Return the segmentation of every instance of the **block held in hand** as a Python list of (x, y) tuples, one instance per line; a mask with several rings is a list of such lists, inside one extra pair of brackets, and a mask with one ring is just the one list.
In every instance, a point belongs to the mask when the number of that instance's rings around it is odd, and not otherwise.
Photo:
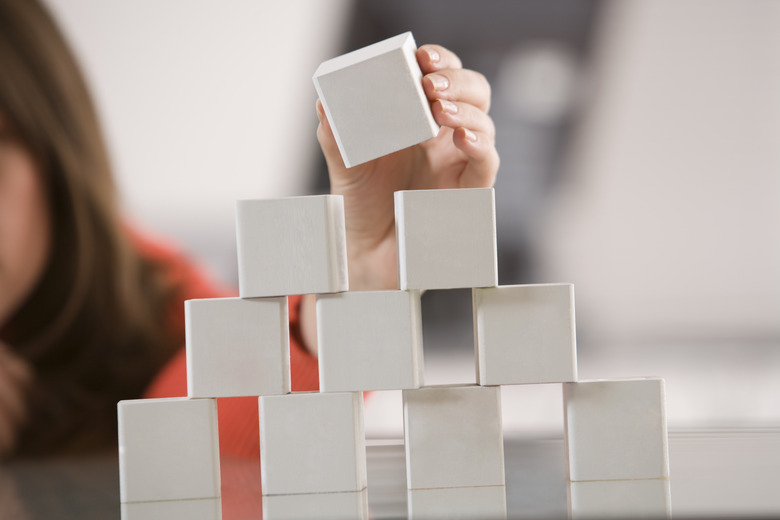
[(422, 88), (422, 73), (416, 59), (416, 44), (410, 31), (324, 62), (318, 68), (313, 77), (314, 84), (335, 137), (345, 166), (351, 167), (414, 145), (438, 135), (439, 127), (433, 117), (428, 100)]

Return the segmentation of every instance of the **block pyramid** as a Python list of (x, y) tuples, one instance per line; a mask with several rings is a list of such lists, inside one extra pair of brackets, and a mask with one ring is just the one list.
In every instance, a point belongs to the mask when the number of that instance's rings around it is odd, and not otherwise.
[[(266, 518), (343, 516), (368, 519), (363, 391), (402, 389), (409, 517), (417, 518), (470, 516), (506, 518), (505, 468), (501, 411), (501, 385), (556, 383), (563, 385), (570, 514), (573, 518), (635, 515), (670, 516), (668, 455), (663, 380), (658, 378), (578, 381), (573, 285), (569, 284), (498, 285), (494, 188), (473, 189), (400, 191), (394, 194), (399, 284), (398, 290), (350, 292), (348, 286), (344, 205), (342, 196), (328, 195), (237, 201), (236, 214), (240, 297), (186, 301), (187, 398), (121, 401), (118, 405), (121, 503), (129, 504), (192, 499), (219, 500), (220, 492), (216, 397), (258, 396), (262, 483)], [(436, 133), (427, 101), (421, 91), (413, 37), (409, 32), (323, 63), (313, 78), (347, 165), (363, 162), (432, 137)], [(425, 386), (423, 381), (421, 291), (471, 287), (473, 302), (476, 385)], [(288, 295), (316, 294), (320, 392), (290, 392)], [(373, 108), (369, 122), (360, 96), (372, 91), (371, 80), (390, 93), (399, 104)]]

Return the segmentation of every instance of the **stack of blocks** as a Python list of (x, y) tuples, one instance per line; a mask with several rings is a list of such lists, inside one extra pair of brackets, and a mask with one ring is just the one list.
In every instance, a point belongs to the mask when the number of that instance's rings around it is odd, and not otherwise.
[[(185, 302), (188, 398), (124, 401), (118, 404), (121, 501), (127, 518), (150, 502), (201, 499), (206, 516), (219, 507), (220, 486), (216, 402), (217, 397), (259, 396), (262, 489), (265, 518), (304, 517), (368, 517), (362, 391), (403, 389), (408, 511), (413, 518), (456, 517), (505, 518), (506, 508), (500, 386), (560, 382), (564, 387), (570, 509), (574, 517), (646, 513), (656, 516), (669, 515), (668, 465), (662, 380), (577, 381), (573, 286), (566, 284), (498, 286), (494, 190), (484, 188), (395, 192), (395, 205), (399, 290), (348, 292), (345, 217), (342, 197), (333, 195), (237, 201), (236, 216), (240, 297)], [(407, 33), (321, 64), (314, 81), (346, 165), (355, 165), (436, 136), (437, 128), (422, 90), (413, 37)], [(424, 386), (420, 297), (423, 290), (472, 288), (477, 385)], [(287, 296), (316, 293), (320, 392), (291, 393)]]

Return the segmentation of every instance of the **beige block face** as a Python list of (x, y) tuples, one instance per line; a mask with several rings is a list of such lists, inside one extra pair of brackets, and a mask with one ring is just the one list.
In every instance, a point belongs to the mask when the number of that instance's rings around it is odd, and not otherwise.
[(620, 380), (584, 381), (564, 384), (565, 429), (569, 468), (569, 480), (574, 481), (642, 479), (669, 478), (667, 431), (663, 380), (649, 378)]
[(226, 397), (272, 395), (290, 393), (288, 297), (246, 299), (232, 298), (189, 300), (185, 305), (188, 393), (189, 397)]
[(366, 291), (317, 296), (317, 322), (319, 357), (320, 390), (325, 392), (408, 389), (421, 387), (423, 379), (422, 336), (419, 291)]
[(577, 365), (574, 302), (574, 293), (572, 284), (543, 284), (506, 286), (473, 290), (473, 303), (477, 369), (477, 383), (484, 385), (504, 385), (534, 383), (570, 382), (577, 380)]
[(484, 520), (502, 520), (507, 518), (505, 486), (487, 486), (485, 487), (460, 488), (426, 489), (408, 490), (407, 495), (408, 516), (410, 520), (472, 520), (477, 518)]
[(216, 399), (202, 399), (172, 398), (123, 401), (118, 403), (120, 483), (120, 499), (121, 503), (193, 499), (218, 498), (220, 494), (219, 454)]
[(504, 486), (504, 463), (500, 397), (499, 387), (459, 386), (423, 387), (422, 389), (403, 391), (407, 474), (407, 485), (409, 489), (486, 486)]
[(425, 141), (438, 135), (439, 128), (434, 119), (429, 104), (422, 87), (422, 73), (416, 59), (416, 45), (410, 32), (400, 35), (325, 62), (316, 70), (313, 80), (346, 166), (351, 167)]
[(302, 494), (294, 495), (272, 495), (263, 497), (263, 519), (268, 520), (366, 520), (370, 519), (368, 506), (367, 489), (359, 492)]
[(617, 519), (634, 518), (659, 519), (671, 517), (670, 479), (650, 479), (648, 480), (631, 480), (576, 482), (569, 482), (569, 502), (570, 518), (577, 520), (582, 519), (600, 519), (613, 518)]
[(497, 266), (494, 188), (474, 189), (426, 190), (400, 191), (395, 193), (395, 210), (399, 276), (399, 282), (401, 290), (470, 288), (477, 287), (493, 287), (497, 285)]
[(339, 195), (310, 196), (260, 200), (240, 200), (236, 202), (236, 221), (239, 291), (241, 298), (270, 297), (303, 294), (342, 292), (348, 289), (346, 242), (343, 197)]
[(152, 502), (121, 503), (121, 520), (128, 520), (216, 520), (222, 518), (222, 506), (220, 497), (215, 499), (179, 500), (172, 500)]
[(362, 393), (327, 393), (311, 392), (290, 394), (282, 396), (264, 396), (259, 399), (261, 467), (263, 495), (302, 494), (362, 491), (366, 486), (365, 445), (363, 422)]

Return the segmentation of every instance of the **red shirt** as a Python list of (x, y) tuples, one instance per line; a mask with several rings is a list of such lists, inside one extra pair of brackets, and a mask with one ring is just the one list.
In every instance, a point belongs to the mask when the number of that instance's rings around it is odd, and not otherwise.
[[(198, 268), (182, 254), (161, 243), (133, 234), (134, 241), (143, 257), (151, 259), (167, 267), (174, 284), (181, 288), (175, 305), (165, 318), (176, 337), (184, 337), (184, 301), (190, 299), (213, 298), (237, 296), (236, 291), (216, 282), (203, 270)], [(259, 458), (258, 397), (218, 398), (219, 442), (221, 455)], [(289, 300), (291, 385), (293, 391), (318, 391), (318, 360), (303, 347), (299, 327), (299, 314), (300, 296), (291, 296)], [(155, 377), (144, 394), (143, 398), (187, 397), (186, 361), (184, 345)]]

